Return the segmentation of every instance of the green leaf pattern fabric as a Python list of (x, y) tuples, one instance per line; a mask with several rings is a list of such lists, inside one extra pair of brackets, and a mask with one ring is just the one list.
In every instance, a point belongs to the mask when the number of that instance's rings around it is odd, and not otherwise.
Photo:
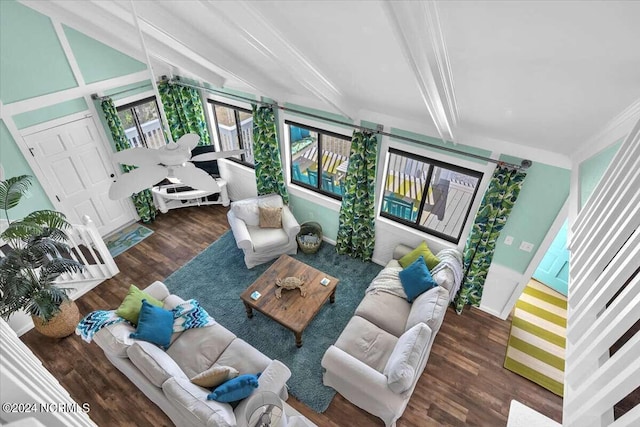
[(351, 144), (351, 149), (345, 182), (345, 187), (339, 217), (339, 227), (337, 237), (336, 249), (338, 253), (345, 254), (367, 261), (372, 258), (375, 242), (375, 208), (374, 204), (377, 149), (377, 137), (373, 133), (354, 131)]
[(460, 315), (465, 305), (470, 304), (477, 307), (480, 303), (487, 274), (493, 258), (496, 243), (517, 199), (526, 176), (525, 172), (509, 169), (499, 165), (494, 172), (490, 183), (482, 201), (464, 249), (463, 262), (465, 274), (460, 291), (454, 301), (456, 312)]
[(285, 204), (289, 204), (289, 198), (287, 189), (284, 180), (280, 154), (280, 150), (277, 137), (275, 114), (272, 108), (267, 106), (258, 108), (255, 104), (253, 107), (253, 148), (256, 182), (258, 195), (262, 195), (275, 193), (281, 195)]
[[(115, 106), (111, 98), (106, 98), (100, 103), (105, 116), (106, 121), (113, 138), (117, 151), (121, 151), (126, 149), (131, 148)], [(147, 189), (135, 194), (131, 196), (137, 212), (143, 222), (148, 222), (155, 219), (157, 211), (154, 203), (151, 190)], [(136, 168), (133, 166), (125, 165), (121, 165), (123, 172), (127, 172)]]
[(197, 90), (193, 88), (165, 82), (161, 82), (158, 86), (158, 90), (168, 123), (169, 128), (173, 140), (176, 141), (185, 134), (190, 133), (197, 133), (200, 137), (199, 146), (204, 146), (211, 145), (211, 141), (207, 126), (201, 97)]

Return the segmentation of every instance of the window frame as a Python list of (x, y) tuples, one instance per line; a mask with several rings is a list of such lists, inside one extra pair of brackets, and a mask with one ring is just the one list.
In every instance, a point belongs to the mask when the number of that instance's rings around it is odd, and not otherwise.
[[(288, 155), (291, 160), (289, 167), (290, 183), (338, 201), (342, 201), (342, 196), (325, 190), (322, 187), (322, 179), (318, 178), (317, 188), (311, 185), (300, 181), (294, 180), (293, 175), (293, 162), (291, 150), (292, 146), (291, 131), (291, 125), (317, 133), (318, 137), (318, 152), (322, 154), (322, 135), (326, 135), (332, 137), (347, 140), (350, 144), (352, 140), (351, 136), (346, 136), (339, 133), (296, 122), (292, 120), (286, 119), (284, 121), (288, 136)], [(318, 170), (322, 169), (320, 162), (322, 157), (319, 154), (317, 161)]]
[[(147, 142), (146, 137), (142, 129), (142, 125), (138, 116), (135, 110), (137, 106), (149, 103), (150, 101), (154, 101), (156, 108), (157, 114), (160, 121), (162, 133), (164, 136), (164, 128), (162, 124), (162, 118), (156, 96), (152, 95), (141, 99), (116, 106), (116, 110), (118, 113), (124, 110), (131, 110), (135, 126), (138, 133), (145, 148), (149, 148), (154, 149), (154, 148), (149, 147)], [(167, 142), (165, 136), (165, 145)]]
[[(401, 149), (389, 146), (386, 152), (386, 160), (384, 169), (385, 173), (381, 178), (380, 202), (378, 212), (379, 217), (384, 218), (395, 223), (401, 224), (410, 228), (441, 239), (454, 244), (459, 245), (463, 233), (468, 224), (469, 217), (474, 206), (477, 202), (477, 196), (483, 180), (485, 177), (485, 173), (481, 171), (468, 168), (431, 157), (405, 151)], [(430, 185), (425, 185), (418, 209), (418, 215), (415, 221), (410, 221), (406, 219), (395, 216), (383, 211), (384, 199), (389, 171), (389, 164), (392, 154), (398, 155), (425, 163), (429, 164), (429, 169), (425, 182), (430, 184), (433, 174), (434, 168), (437, 167), (455, 172), (462, 173), (473, 177), (478, 180), (474, 190), (457, 237), (446, 234), (420, 225), (420, 221), (423, 214), (424, 208), (427, 198), (427, 192)]]
[[(211, 105), (210, 111), (213, 116), (213, 121), (212, 126), (214, 126), (217, 135), (219, 152), (222, 152), (221, 139), (217, 115), (215, 107), (216, 105), (231, 109), (234, 111), (235, 122), (238, 139), (239, 149), (245, 149), (245, 143), (241, 129), (241, 121), (239, 117), (239, 111), (241, 111), (253, 115), (252, 110), (223, 102), (213, 99), (207, 98), (207, 103)], [(240, 159), (233, 157), (226, 157), (225, 160), (229, 160), (252, 169), (255, 169), (255, 164), (246, 161), (246, 154), (242, 153)]]

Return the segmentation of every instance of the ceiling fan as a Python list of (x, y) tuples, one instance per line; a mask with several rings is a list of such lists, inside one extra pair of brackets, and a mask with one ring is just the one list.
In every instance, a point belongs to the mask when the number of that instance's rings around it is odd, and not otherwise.
[(220, 191), (216, 180), (203, 170), (196, 167), (192, 162), (209, 161), (241, 154), (247, 150), (236, 150), (205, 153), (192, 157), (191, 152), (197, 145), (201, 138), (196, 134), (190, 133), (179, 138), (177, 142), (171, 142), (158, 149), (152, 149), (139, 147), (124, 150), (113, 154), (113, 159), (119, 163), (138, 167), (122, 175), (112, 183), (108, 194), (110, 199), (115, 200), (131, 196), (133, 194), (149, 188), (166, 178), (170, 180), (176, 180), (195, 189), (211, 192), (216, 192)]

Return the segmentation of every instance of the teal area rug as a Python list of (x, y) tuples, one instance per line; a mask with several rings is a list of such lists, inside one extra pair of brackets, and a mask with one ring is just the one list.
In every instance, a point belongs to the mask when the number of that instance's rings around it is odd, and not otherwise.
[(228, 232), (164, 281), (170, 291), (185, 299), (194, 298), (221, 324), (271, 358), (282, 361), (290, 368), (292, 375), (288, 382), (291, 394), (315, 411), (324, 413), (335, 394), (334, 390), (323, 385), (321, 360), (327, 348), (335, 342), (364, 296), (364, 291), (382, 267), (370, 262), (363, 262), (335, 252), (335, 247), (324, 242), (318, 253), (314, 254), (299, 253), (295, 258), (341, 280), (336, 291), (336, 299), (334, 305), (327, 302), (303, 333), (303, 347), (296, 348), (294, 333), (256, 311), (252, 319), (247, 318), (244, 306), (239, 295), (271, 265), (273, 261), (248, 270), (244, 263), (242, 251), (237, 248), (232, 233)]
[(135, 223), (135, 224), (130, 225), (106, 238), (105, 243), (112, 256), (115, 257), (135, 245), (149, 236), (154, 233), (152, 230), (139, 224)]

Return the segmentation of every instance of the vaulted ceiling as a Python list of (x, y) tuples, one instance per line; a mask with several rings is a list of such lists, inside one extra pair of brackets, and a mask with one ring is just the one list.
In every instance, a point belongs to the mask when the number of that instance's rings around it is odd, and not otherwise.
[[(640, 2), (626, 1), (290, 1), (135, 0), (135, 8), (156, 75), (171, 73), (192, 77), (215, 86), (240, 90), (278, 100), (338, 113), (351, 118), (406, 123), (405, 128), (449, 140), (473, 143), (473, 137), (509, 142), (568, 157), (583, 149), (585, 144), (613, 119), (640, 112), (640, 25)], [(59, 1), (24, 0), (20, 2), (125, 53), (144, 61), (130, 0)]]

